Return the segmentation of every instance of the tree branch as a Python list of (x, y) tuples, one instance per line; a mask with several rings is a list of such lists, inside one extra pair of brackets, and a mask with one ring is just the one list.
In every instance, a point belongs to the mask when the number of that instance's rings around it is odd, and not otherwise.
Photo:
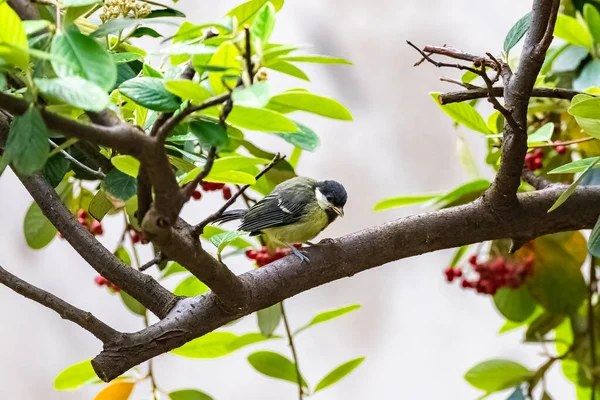
[(188, 200), (198, 185), (202, 180), (208, 176), (213, 166), (216, 155), (216, 147), (212, 146), (209, 150), (203, 170), (190, 182), (182, 189), (183, 195)]
[(39, 288), (11, 274), (0, 266), (0, 283), (25, 297), (30, 299), (58, 313), (62, 318), (73, 322), (82, 328), (91, 333), (103, 342), (116, 342), (122, 334), (98, 319), (90, 313), (77, 308), (54, 295)]
[[(445, 93), (438, 96), (438, 99), (441, 105), (451, 104), (451, 103), (467, 101), (479, 98), (486, 98), (488, 95), (488, 88), (476, 88), (469, 90)], [(582, 93), (577, 91), (567, 89), (555, 88), (532, 88), (531, 97), (546, 98), (551, 98), (571, 100), (576, 95)], [(492, 94), (496, 97), (503, 97), (504, 93), (504, 87), (493, 87)]]
[(474, 62), (478, 60), (483, 60), (486, 66), (493, 68), (496, 68), (496, 65), (494, 61), (488, 58), (483, 57), (463, 52), (463, 51), (451, 47), (443, 46), (425, 46), (423, 50), (426, 53), (443, 55), (448, 57), (465, 61)]
[(295, 257), (285, 257), (264, 267), (252, 270), (238, 277), (240, 284), (235, 290), (246, 292), (245, 307), (237, 310), (224, 310), (213, 293), (181, 300), (166, 318), (145, 330), (129, 334), (118, 344), (106, 343), (103, 352), (94, 359), (93, 366), (100, 377), (107, 382), (137, 364), (182, 345), (188, 341), (205, 334), (239, 317), (270, 306), (304, 291), (393, 261), (433, 251), (496, 239), (527, 236), (532, 238), (556, 232), (593, 228), (600, 212), (600, 187), (584, 187), (577, 189), (563, 205), (551, 213), (546, 213), (563, 191), (563, 187), (550, 187), (544, 190), (518, 195), (522, 212), (516, 211), (512, 218), (490, 212), (489, 204), (481, 199), (466, 205), (405, 218), (367, 229), (305, 249), (312, 263), (302, 263)]

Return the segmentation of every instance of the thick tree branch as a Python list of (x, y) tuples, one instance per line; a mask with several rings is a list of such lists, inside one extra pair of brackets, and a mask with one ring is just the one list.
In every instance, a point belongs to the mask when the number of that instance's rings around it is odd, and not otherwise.
[(115, 330), (98, 319), (90, 313), (77, 308), (54, 295), (39, 288), (11, 274), (0, 266), (0, 283), (25, 297), (30, 299), (58, 313), (62, 318), (73, 322), (82, 328), (91, 333), (103, 342), (116, 342), (121, 335), (121, 333)]
[[(476, 88), (469, 90), (445, 93), (438, 96), (438, 99), (441, 105), (449, 104), (457, 102), (467, 101), (479, 98), (484, 98), (488, 97), (488, 88)], [(582, 93), (580, 92), (567, 89), (555, 88), (534, 88), (531, 93), (531, 97), (546, 98), (551, 98), (571, 100), (576, 95)], [(504, 93), (504, 87), (494, 87), (492, 90), (492, 94), (496, 97), (503, 97)]]
[(588, 229), (594, 226), (600, 212), (600, 187), (580, 187), (561, 207), (550, 213), (546, 213), (563, 191), (563, 187), (551, 187), (544, 190), (518, 195), (522, 211), (509, 218), (491, 212), (488, 203), (482, 200), (454, 208), (408, 217), (357, 232), (338, 239), (325, 241), (306, 249), (312, 263), (302, 263), (295, 257), (286, 257), (267, 266), (250, 271), (238, 277), (240, 284), (237, 290), (246, 292), (246, 306), (238, 311), (223, 310), (213, 293), (193, 298), (181, 300), (165, 319), (143, 331), (126, 335), (118, 344), (106, 343), (103, 352), (94, 359), (93, 366), (102, 380), (110, 380), (132, 367), (148, 359), (180, 346), (196, 337), (203, 335), (239, 317), (270, 306), (311, 288), (396, 260), (438, 250), (495, 239), (527, 236), (532, 238), (555, 232)]
[(62, 202), (54, 190), (43, 177), (37, 175), (29, 177), (19, 177), (48, 220), (61, 232), (63, 236), (80, 255), (101, 275), (118, 286), (137, 300), (159, 317), (164, 317), (177, 301), (177, 297), (163, 287), (151, 277), (125, 265), (90, 234), (77, 220)]

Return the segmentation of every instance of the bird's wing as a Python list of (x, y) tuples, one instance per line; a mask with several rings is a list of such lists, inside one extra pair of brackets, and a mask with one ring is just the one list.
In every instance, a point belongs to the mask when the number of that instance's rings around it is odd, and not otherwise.
[(258, 232), (263, 229), (291, 224), (300, 220), (303, 214), (305, 204), (296, 202), (285, 201), (276, 193), (272, 193), (261, 200), (247, 211), (244, 216), (241, 224), (238, 230), (248, 232)]

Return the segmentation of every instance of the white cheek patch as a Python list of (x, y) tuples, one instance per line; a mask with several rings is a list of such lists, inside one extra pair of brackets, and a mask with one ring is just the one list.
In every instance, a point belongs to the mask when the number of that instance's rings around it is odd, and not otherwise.
[(332, 205), (320, 191), (319, 188), (315, 189), (315, 194), (319, 207), (324, 210), (330, 208)]

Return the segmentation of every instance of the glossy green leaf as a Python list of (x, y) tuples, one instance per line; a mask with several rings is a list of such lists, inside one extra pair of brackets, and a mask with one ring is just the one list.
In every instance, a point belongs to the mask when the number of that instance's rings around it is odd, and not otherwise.
[(441, 207), (445, 207), (455, 203), (466, 197), (471, 196), (476, 198), (480, 196), (481, 193), (489, 188), (490, 182), (486, 180), (483, 179), (472, 181), (460, 186), (444, 195), (438, 197), (434, 200), (433, 204)]
[[(210, 240), (213, 236), (224, 233), (228, 231), (221, 228), (214, 226), (210, 225), (205, 227), (203, 232), (201, 236), (203, 239)], [(251, 247), (253, 245), (242, 237), (238, 237), (229, 244), (239, 249), (245, 249)]]
[(221, 233), (213, 236), (208, 240), (217, 248), (217, 255), (219, 260), (221, 260), (221, 254), (224, 249), (232, 242), (239, 237), (246, 234), (245, 232), (237, 231), (230, 231)]
[[(248, 358), (249, 363), (259, 372), (264, 375), (274, 378), (287, 381), (296, 384), (298, 383), (295, 364), (287, 358), (277, 353), (269, 351), (259, 351), (249, 355)], [(302, 387), (308, 387), (303, 377), (301, 376)]]
[(55, 188), (60, 184), (63, 179), (65, 175), (71, 168), (70, 161), (65, 158), (63, 154), (56, 154), (53, 156), (49, 157), (42, 171), (43, 175), (51, 186)]
[(457, 151), (459, 158), (459, 160), (465, 171), (468, 175), (470, 179), (476, 179), (480, 177), (480, 176), (475, 159), (470, 149), (466, 140), (462, 134), (459, 134), (457, 141)]
[(258, 158), (242, 156), (231, 156), (220, 158), (214, 161), (211, 171), (216, 173), (229, 171), (234, 170), (241, 170), (258, 165), (264, 165), (269, 164), (271, 160), (262, 158)]
[(444, 105), (440, 105), (438, 97), (441, 93), (434, 92), (430, 94), (439, 107), (456, 122), (463, 125), (472, 130), (486, 134), (492, 133), (482, 117), (473, 106), (465, 102), (453, 103)]
[(322, 55), (288, 55), (277, 58), (278, 60), (288, 62), (302, 62), (324, 64), (337, 64), (352, 65), (352, 62), (349, 61), (342, 58)]
[(28, 209), (23, 222), (24, 234), (28, 246), (33, 249), (40, 249), (46, 246), (54, 239), (57, 234), (57, 230), (43, 214), (36, 202), (33, 202)]
[(440, 197), (440, 194), (432, 194), (428, 195), (412, 195), (402, 196), (386, 199), (379, 202), (374, 206), (374, 211), (379, 211), (388, 209), (392, 208), (408, 206), (423, 203)]
[(134, 61), (141, 60), (144, 58), (141, 54), (133, 52), (122, 52), (120, 53), (114, 53), (113, 55), (113, 59), (116, 64), (120, 64), (127, 63)]
[(165, 82), (165, 86), (168, 91), (184, 100), (189, 100), (200, 103), (212, 97), (213, 97), (212, 93), (197, 83), (193, 82), (189, 80), (170, 80)]
[(132, 32), (130, 36), (133, 38), (140, 38), (144, 36), (149, 36), (153, 38), (163, 37), (160, 33), (153, 29), (148, 27), (138, 27)]
[(145, 77), (158, 78), (162, 79), (163, 77), (162, 73), (161, 72), (150, 65), (146, 63), (144, 63), (142, 69), (142, 75)]
[(270, 339), (258, 333), (248, 333), (240, 336), (229, 332), (218, 331), (216, 332), (211, 332), (199, 338), (195, 339), (176, 349), (171, 351), (173, 354), (184, 357), (206, 359), (223, 357), (243, 347)]
[(533, 298), (549, 312), (556, 314), (568, 314), (576, 312), (586, 296), (586, 284), (580, 269), (587, 256), (586, 240), (580, 232), (566, 232), (541, 237), (532, 242), (535, 255), (533, 274), (526, 282), (529, 291)]
[(466, 252), (469, 248), (471, 246), (467, 245), (463, 245), (456, 249), (456, 251), (451, 261), (449, 266), (453, 268), (453, 267), (457, 266), (464, 256)]
[(137, 177), (139, 172), (140, 162), (132, 156), (124, 155), (118, 155), (111, 158), (111, 162), (113, 166), (123, 173), (132, 177)]
[[(238, 184), (243, 185), (247, 184), (252, 185), (256, 183), (254, 175), (245, 172), (239, 171), (211, 172), (203, 181), (221, 183)], [(192, 170), (182, 177), (182, 179), (178, 182), (182, 185), (186, 183), (190, 182), (204, 169), (199, 167)]]
[(507, 54), (518, 43), (528, 30), (530, 26), (531, 20), (531, 13), (529, 12), (526, 14), (515, 23), (508, 33), (504, 41), (504, 50)]
[(522, 286), (518, 289), (502, 288), (492, 297), (497, 310), (508, 320), (519, 322), (525, 321), (535, 310), (536, 306), (535, 300), (531, 296), (526, 288)]
[(173, 275), (179, 273), (187, 272), (187, 269), (180, 265), (179, 263), (175, 262), (170, 262), (163, 272), (161, 279), (163, 279), (171, 275)]
[(590, 235), (588, 242), (588, 249), (589, 253), (596, 257), (600, 257), (600, 217), (594, 227)]
[(247, 107), (260, 108), (266, 105), (269, 101), (272, 95), (271, 85), (267, 82), (259, 82), (245, 88), (243, 87), (235, 88), (232, 92), (232, 98), (234, 106), (238, 105)]
[(126, 28), (139, 24), (140, 21), (135, 19), (118, 17), (119, 18), (108, 21), (102, 24), (94, 31), (89, 35), (92, 37), (99, 38), (111, 34), (116, 33)]
[(137, 194), (137, 179), (123, 173), (117, 169), (112, 169), (106, 176), (102, 184), (105, 191), (118, 199), (125, 201)]
[(225, 146), (228, 141), (228, 137), (226, 129), (216, 120), (204, 118), (200, 119), (194, 119), (189, 122), (190, 133), (199, 140), (200, 144), (206, 146), (213, 146), (219, 148)]
[[(571, 106), (568, 111), (572, 114), (571, 110), (577, 105), (578, 105), (579, 110), (575, 109), (575, 113), (581, 113), (586, 114), (595, 112), (595, 108), (599, 107), (600, 105), (597, 101), (586, 104), (578, 104), (595, 99), (593, 96), (586, 94), (577, 94), (571, 101)], [(588, 118), (574, 115), (579, 126), (589, 135), (596, 138), (600, 138), (600, 114), (596, 114), (597, 118)]]
[(493, 134), (500, 134), (503, 130), (504, 122), (504, 118), (502, 114), (498, 111), (494, 111), (488, 118), (487, 125), (490, 130)]
[(48, 79), (40, 78), (36, 78), (35, 83), (42, 94), (51, 98), (57, 99), (65, 103), (69, 104), (87, 111), (100, 112), (106, 109), (110, 103), (109, 97), (104, 90), (92, 82), (77, 76)]
[(173, 8), (165, 6), (166, 5), (162, 4), (165, 8), (159, 9), (153, 9), (151, 13), (145, 17), (146, 19), (166, 17), (173, 18), (175, 17), (184, 18), (187, 16), (182, 12)]
[(268, 2), (272, 3), (273, 6), (276, 12), (283, 6), (284, 0), (250, 0), (236, 7), (226, 14), (229, 16), (236, 18), (238, 22), (238, 26), (242, 26), (245, 24), (251, 24), (254, 19), (263, 6)]
[(250, 27), (250, 38), (253, 44), (256, 44), (257, 39), (260, 40), (261, 45), (268, 43), (275, 25), (275, 16), (276, 10), (272, 3), (268, 0), (258, 11)]
[(212, 397), (205, 393), (194, 389), (186, 389), (184, 390), (179, 390), (169, 393), (170, 400), (214, 400)]
[(572, 115), (576, 117), (580, 117), (594, 119), (600, 119), (600, 97), (592, 97), (588, 95), (581, 94), (576, 96), (573, 100), (572, 104), (567, 111)]
[(321, 323), (326, 322), (344, 315), (361, 308), (361, 305), (357, 304), (347, 306), (317, 314), (309, 323), (295, 331), (294, 335), (295, 335), (313, 326)]
[(269, 337), (273, 335), (280, 322), (282, 318), (281, 303), (277, 303), (269, 307), (258, 311), (257, 312), (258, 325), (262, 335)]
[(564, 203), (575, 191), (577, 187), (587, 172), (588, 172), (598, 163), (598, 159), (596, 161), (589, 165), (581, 174), (560, 196), (548, 211), (548, 213), (554, 210)]
[(120, 290), (119, 294), (123, 302), (128, 309), (133, 313), (140, 316), (146, 316), (146, 308), (140, 303), (135, 299), (125, 292)]
[(268, 66), (266, 67), (275, 71), (301, 79), (306, 81), (310, 81), (310, 80), (306, 73), (292, 63), (284, 61), (278, 61), (278, 62), (266, 65)]
[(470, 384), (476, 388), (483, 390), (487, 393), (491, 393), (508, 389), (517, 385), (529, 379), (534, 373), (522, 365), (514, 361), (498, 359), (494, 359), (480, 363), (469, 370), (465, 375), (465, 380)]
[(23, 27), (27, 36), (31, 35), (47, 28), (51, 25), (50, 21), (41, 19), (37, 20), (28, 20), (22, 21)]
[(333, 385), (345, 377), (349, 374), (361, 364), (365, 359), (364, 357), (359, 357), (361, 358), (354, 359), (342, 364), (333, 370), (322, 379), (318, 382), (314, 390), (315, 393), (328, 387)]
[(554, 174), (577, 173), (582, 172), (591, 167), (593, 168), (600, 159), (600, 157), (590, 157), (571, 162), (560, 166), (548, 172), (548, 174)]
[[(237, 47), (232, 42), (224, 42), (219, 47), (217, 51), (210, 60), (209, 65), (212, 66), (218, 66), (236, 69), (240, 69), (240, 63), (239, 59), (240, 55)], [(227, 87), (223, 84), (222, 80), (226, 72), (209, 72), (209, 83), (215, 94), (220, 94), (227, 91)]]
[(527, 142), (528, 144), (539, 143), (549, 143), (553, 134), (554, 130), (554, 123), (550, 122), (544, 125), (528, 136)]
[(203, 283), (194, 276), (188, 276), (177, 285), (173, 292), (177, 296), (193, 297), (205, 293), (210, 289)]
[(50, 134), (38, 109), (34, 107), (30, 107), (23, 115), (14, 117), (9, 129), (8, 137), (4, 151), (4, 160), (7, 164), (11, 163), (17, 172), (24, 175), (29, 175), (42, 170), (49, 153), (49, 147), (48, 138)]
[(137, 104), (154, 111), (168, 112), (172, 112), (178, 109), (180, 105), (180, 99), (166, 89), (164, 80), (158, 78), (142, 77), (130, 79), (119, 86), (119, 92), (123, 95), (129, 98)]
[(311, 129), (304, 125), (299, 123), (300, 122), (295, 122), (299, 132), (291, 133), (274, 133), (289, 143), (303, 150), (314, 152), (320, 144), (320, 140), (316, 133)]
[(10, 7), (6, 1), (0, 3), (0, 25), (3, 29), (0, 29), (0, 59), (4, 59), (8, 63), (16, 66), (27, 71), (29, 64), (29, 59), (27, 35), (21, 20), (15, 11)]
[[(265, 132), (282, 132), (286, 133), (299, 131), (296, 124), (291, 120), (281, 114), (271, 110), (256, 108), (252, 108), (240, 106), (235, 106), (227, 118), (227, 123), (237, 128)], [(213, 117), (218, 117), (218, 111), (209, 109), (202, 112)]]
[(585, 3), (583, 7), (583, 13), (584, 19), (589, 30), (592, 36), (594, 44), (600, 44), (600, 13), (595, 6), (589, 3)]
[(106, 196), (104, 189), (100, 188), (96, 193), (89, 204), (88, 211), (93, 218), (101, 222), (105, 216), (113, 207), (112, 203)]
[(68, 64), (52, 60), (51, 63), (58, 77), (65, 78), (75, 76), (79, 76), (90, 81), (106, 91), (110, 91), (114, 87), (117, 77), (117, 68), (112, 56), (94, 39), (79, 32), (75, 26), (72, 25), (68, 28), (61, 31), (54, 37), (52, 42), (51, 53), (67, 60)]
[(344, 120), (352, 120), (352, 116), (349, 110), (341, 104), (335, 100), (308, 92), (291, 91), (279, 94), (272, 97), (266, 107), (274, 111), (282, 113), (286, 113), (294, 111), (304, 111), (330, 118)]
[(559, 314), (555, 314), (544, 312), (530, 323), (526, 332), (525, 337), (525, 341), (539, 341), (543, 339), (547, 333), (559, 326), (565, 318), (565, 315)]
[(584, 47), (588, 49), (592, 48), (592, 38), (587, 28), (575, 18), (564, 14), (558, 14), (554, 31), (554, 36), (564, 40), (574, 45)]
[(87, 360), (73, 365), (60, 372), (54, 381), (54, 389), (59, 390), (70, 390), (75, 389), (97, 379), (97, 376), (91, 365), (91, 360)]
[(600, 80), (599, 76), (600, 72), (600, 60), (594, 59), (586, 63), (584, 67), (577, 78), (573, 80), (573, 89), (579, 91), (583, 91), (589, 89), (589, 88), (600, 87)]

